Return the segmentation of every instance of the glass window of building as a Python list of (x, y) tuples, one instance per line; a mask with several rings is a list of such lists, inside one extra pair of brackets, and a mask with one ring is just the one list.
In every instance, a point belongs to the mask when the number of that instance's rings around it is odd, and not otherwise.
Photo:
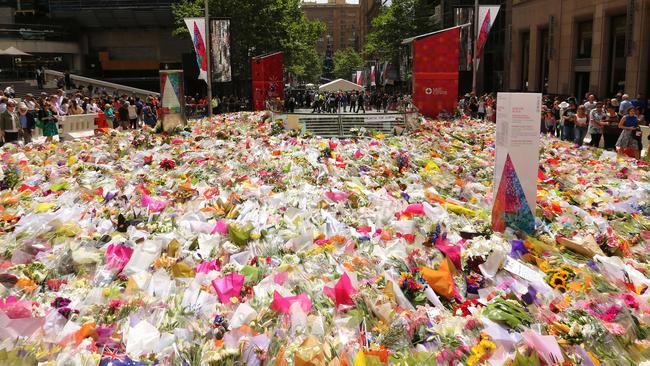
[(582, 59), (586, 59), (591, 58), (593, 26), (593, 22), (591, 20), (578, 23), (577, 31), (578, 41), (577, 43), (578, 47), (577, 54), (577, 58)]

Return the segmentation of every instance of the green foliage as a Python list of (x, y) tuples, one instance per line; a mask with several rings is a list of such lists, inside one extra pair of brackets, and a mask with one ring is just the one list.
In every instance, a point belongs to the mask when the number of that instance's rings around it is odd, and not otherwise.
[(396, 62), (399, 57), (399, 52), (402, 47), (401, 43), (403, 39), (422, 34), (434, 31), (433, 24), (430, 17), (433, 13), (433, 2), (424, 0), (393, 0), (389, 6), (382, 7), (380, 14), (371, 22), (371, 31), (368, 35), (364, 51), (367, 56), (374, 58)]
[[(321, 22), (307, 19), (300, 8), (300, 0), (209, 0), (210, 17), (228, 18), (231, 22), (231, 60), (234, 79), (248, 79), (250, 72), (250, 56), (282, 51), (285, 57), (285, 70), (293, 75), (299, 80), (307, 82), (315, 81), (320, 77), (321, 61), (315, 47), (317, 41), (325, 30), (325, 25)], [(188, 34), (183, 18), (190, 17), (203, 16), (203, 0), (183, 0), (173, 4), (172, 10), (175, 20), (175, 35)]]
[(342, 49), (335, 52), (333, 57), (334, 63), (334, 74), (335, 78), (341, 78), (347, 80), (353, 72), (362, 67), (364, 63), (362, 56), (357, 52), (350, 48)]

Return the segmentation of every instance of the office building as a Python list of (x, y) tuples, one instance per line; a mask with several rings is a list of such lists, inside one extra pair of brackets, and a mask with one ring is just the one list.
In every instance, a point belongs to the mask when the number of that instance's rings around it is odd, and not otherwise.
[(593, 92), (601, 98), (614, 96), (618, 91), (633, 95), (639, 93), (648, 95), (650, 80), (650, 0), (510, 0), (512, 25), (510, 33), (511, 45), (506, 53), (509, 67), (508, 89), (583, 97), (586, 92)]
[(306, 16), (310, 19), (317, 19), (322, 21), (326, 26), (326, 31), (317, 44), (317, 49), (319, 53), (324, 55), (328, 48), (328, 44), (331, 44), (331, 48), (333, 52), (340, 49), (351, 48), (360, 51), (362, 47), (362, 43), (360, 37), (360, 25), (359, 20), (360, 8), (360, 4), (349, 4), (344, 0), (328, 0), (328, 3), (307, 2), (303, 2), (301, 6)]

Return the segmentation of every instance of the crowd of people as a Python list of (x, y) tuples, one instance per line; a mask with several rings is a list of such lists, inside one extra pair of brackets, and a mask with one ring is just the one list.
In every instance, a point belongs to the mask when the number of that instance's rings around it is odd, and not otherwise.
[(399, 110), (404, 104), (410, 102), (410, 96), (394, 93), (389, 93), (384, 91), (377, 90), (373, 91), (356, 91), (320, 92), (314, 91), (300, 92), (288, 95), (285, 99), (285, 110), (292, 114), (297, 109), (311, 109), (311, 113), (357, 113), (369, 111), (385, 112)]
[(648, 102), (638, 95), (633, 99), (626, 94), (619, 93), (613, 98), (599, 100), (594, 93), (588, 93), (582, 101), (574, 97), (570, 97), (563, 100), (559, 97), (545, 97), (542, 109), (542, 120), (541, 131), (567, 141), (573, 141), (578, 147), (583, 145), (588, 133), (591, 138), (588, 144), (594, 147), (599, 147), (602, 139), (605, 150), (616, 150), (619, 154), (626, 155), (639, 159), (642, 146), (642, 132), (640, 127), (649, 124), (646, 118)]
[(8, 86), (0, 95), (0, 144), (21, 142), (26, 144), (32, 141), (33, 132), (37, 128), (41, 129), (48, 142), (53, 141), (54, 136), (59, 134), (58, 121), (61, 117), (84, 114), (103, 114), (109, 127), (117, 129), (136, 129), (145, 126), (153, 127), (157, 124), (159, 99), (151, 95), (145, 99), (116, 92), (110, 94), (101, 88), (93, 90), (92, 86), (69, 91), (58, 89), (54, 95), (43, 92), (37, 97), (30, 93), (25, 94), (19, 101), (12, 86)]
[[(544, 96), (542, 108), (540, 128), (541, 132), (558, 138), (562, 140), (574, 142), (578, 146), (582, 146), (585, 142), (585, 138), (590, 135), (589, 146), (600, 147), (602, 139), (604, 149), (639, 159), (642, 146), (642, 132), (640, 126), (648, 125), (648, 107), (649, 101), (638, 94), (633, 100), (628, 94), (619, 93), (614, 97), (601, 100), (593, 93), (587, 93), (581, 102), (576, 97)], [(458, 107), (458, 112), (466, 115), (495, 122), (496, 118), (496, 99), (494, 94), (488, 94), (478, 97), (471, 92), (459, 100)]]
[[(145, 126), (154, 127), (158, 119), (158, 97), (150, 96), (144, 99), (115, 92), (109, 94), (104, 88), (95, 89), (91, 86), (65, 91), (71, 85), (63, 78), (61, 88), (51, 95), (43, 92), (37, 98), (28, 93), (18, 101), (13, 85), (8, 85), (0, 94), (0, 135), (1, 143), (17, 142), (30, 143), (35, 128), (39, 128), (49, 142), (58, 134), (58, 119), (62, 116), (99, 113), (103, 114), (109, 126), (118, 129), (136, 129)], [(587, 135), (591, 135), (589, 145), (599, 147), (602, 139), (605, 150), (614, 150), (621, 154), (639, 158), (642, 147), (642, 135), (640, 126), (648, 125), (648, 101), (638, 95), (633, 99), (626, 94), (620, 93), (613, 98), (599, 100), (594, 93), (588, 93), (581, 102), (576, 97), (544, 96), (540, 128), (541, 132), (582, 146)], [(398, 110), (411, 101), (409, 96), (379, 91), (321, 92), (308, 92), (288, 93), (284, 100), (284, 107), (289, 113), (301, 108), (310, 108), (312, 113), (357, 113), (375, 110), (379, 111)], [(481, 119), (496, 122), (496, 94), (477, 95), (469, 93), (459, 100), (457, 113)], [(249, 99), (232, 96), (215, 96), (209, 104), (215, 114), (250, 110)], [(190, 116), (203, 116), (207, 114), (208, 99), (197, 97), (186, 97), (186, 113)]]
[[(226, 95), (222, 96), (214, 95), (210, 104), (213, 114), (230, 113), (244, 111), (250, 111), (252, 107), (249, 98), (232, 95)], [(185, 103), (185, 112), (188, 117), (200, 117), (207, 116), (208, 106), (208, 98), (197, 95), (194, 97), (186, 96)]]

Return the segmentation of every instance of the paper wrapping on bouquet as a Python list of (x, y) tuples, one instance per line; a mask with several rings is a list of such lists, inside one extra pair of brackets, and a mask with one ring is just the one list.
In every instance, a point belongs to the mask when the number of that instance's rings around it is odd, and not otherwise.
[(458, 58), (460, 38), (460, 27), (455, 27), (416, 39), (413, 43), (413, 101), (421, 114), (431, 117), (436, 117), (443, 111), (453, 114), (456, 104), (458, 93)]
[(265, 102), (270, 99), (274, 99), (278, 98), (283, 99), (284, 95), (284, 58), (283, 53), (280, 52), (268, 55), (257, 57), (251, 59), (252, 67), (253, 106), (255, 111), (265, 110), (266, 106)]
[(422, 276), (433, 290), (438, 294), (448, 299), (453, 299), (455, 294), (454, 287), (454, 283), (452, 275), (452, 270), (447, 259), (444, 259), (437, 270), (426, 267), (421, 267), (421, 272)]
[(535, 228), (535, 219), (537, 184), (539, 165), (539, 118), (541, 111), (541, 105), (542, 95), (537, 93), (499, 93), (497, 99), (497, 116), (496, 155), (494, 185), (494, 202), (492, 212), (492, 226), (494, 231), (503, 232), (507, 227), (531, 234)]
[(220, 279), (213, 280), (212, 284), (216, 291), (220, 301), (223, 303), (229, 303), (231, 298), (235, 297), (235, 299), (239, 297), (246, 277), (237, 273), (231, 273)]
[(271, 308), (272, 310), (286, 314), (290, 314), (291, 307), (294, 303), (298, 303), (301, 308), (306, 314), (310, 312), (312, 307), (312, 303), (308, 295), (303, 293), (295, 296), (289, 296), (283, 297), (278, 291), (274, 291), (273, 297), (273, 301), (271, 304)]
[(352, 298), (352, 296), (356, 291), (347, 273), (344, 273), (340, 279), (337, 282), (333, 288), (332, 287), (324, 286), (323, 290), (324, 294), (330, 298), (335, 304), (337, 308), (341, 305), (354, 305), (354, 301)]
[(107, 249), (105, 257), (106, 259), (106, 267), (114, 270), (121, 271), (126, 265), (129, 261), (133, 252), (133, 248), (122, 245), (118, 245), (110, 244)]
[(160, 70), (161, 107), (159, 111), (162, 127), (164, 131), (169, 131), (180, 125), (186, 125), (186, 120), (184, 112), (185, 102), (183, 70)]
[(294, 360), (294, 366), (325, 366), (327, 363), (325, 357), (323, 344), (314, 336), (308, 336), (302, 344), (298, 348), (295, 353)]

